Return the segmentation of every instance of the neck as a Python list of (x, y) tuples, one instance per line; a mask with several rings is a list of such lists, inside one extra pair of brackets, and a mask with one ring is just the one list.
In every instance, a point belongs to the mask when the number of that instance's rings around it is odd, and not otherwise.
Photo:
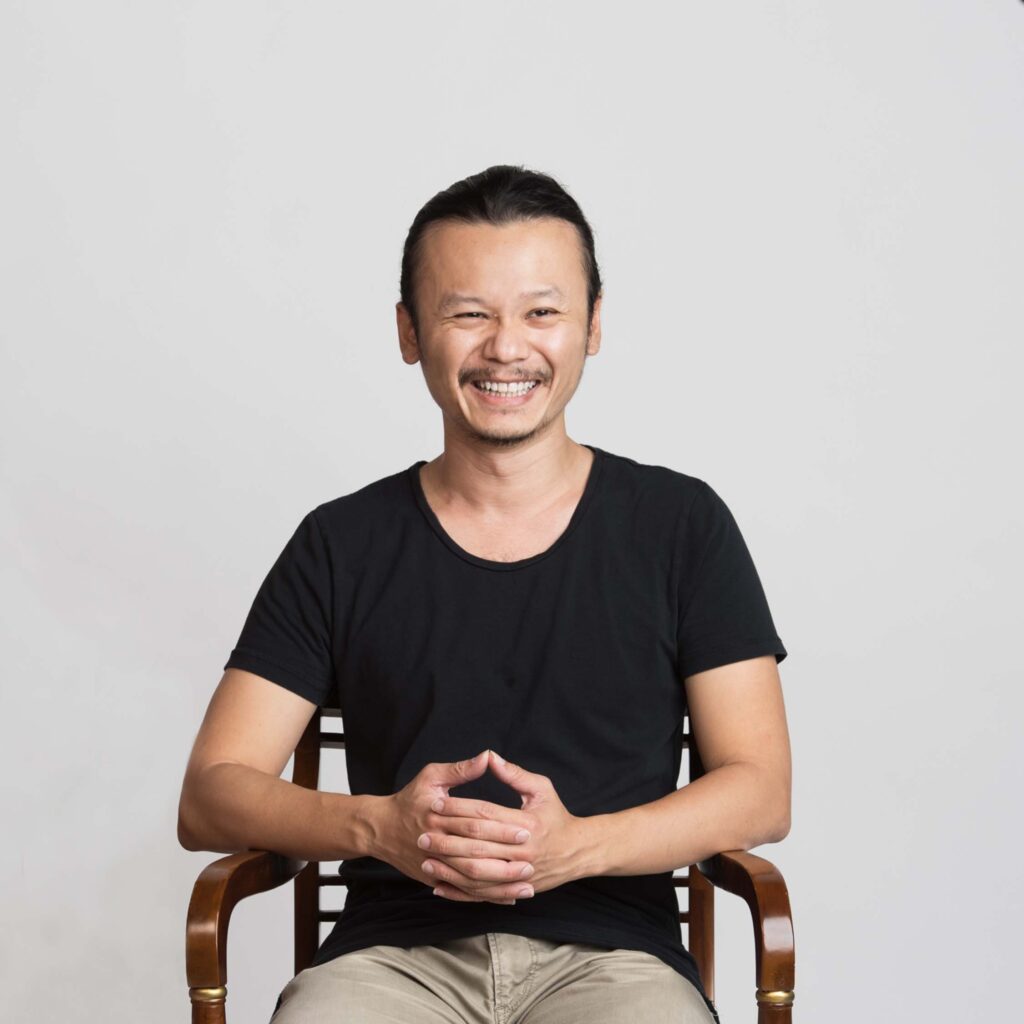
[(482, 449), (480, 445), (446, 439), (445, 451), (421, 469), (421, 482), (433, 497), (432, 504), (461, 509), (472, 514), (508, 518), (534, 514), (560, 501), (568, 491), (578, 492), (586, 479), (593, 457), (591, 450), (563, 434), (504, 449)]

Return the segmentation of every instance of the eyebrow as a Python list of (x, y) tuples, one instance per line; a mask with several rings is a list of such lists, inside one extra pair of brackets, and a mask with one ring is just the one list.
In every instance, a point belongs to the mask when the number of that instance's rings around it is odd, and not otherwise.
[[(438, 309), (442, 311), (452, 306), (462, 303), (474, 303), (482, 305), (486, 304), (485, 300), (479, 297), (457, 293), (446, 293), (443, 297)], [(547, 287), (521, 293), (519, 298), (533, 298), (556, 297), (564, 301), (565, 297), (561, 290), (552, 285)]]

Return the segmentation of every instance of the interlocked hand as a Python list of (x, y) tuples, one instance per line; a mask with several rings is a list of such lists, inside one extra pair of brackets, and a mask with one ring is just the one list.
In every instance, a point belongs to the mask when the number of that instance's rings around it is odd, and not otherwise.
[[(495, 878), (507, 880), (496, 888), (504, 894), (511, 890), (522, 899), (556, 887), (580, 875), (577, 866), (582, 842), (581, 819), (571, 814), (561, 801), (550, 778), (506, 761), (493, 751), (487, 752), (486, 764), (498, 778), (522, 795), (522, 811), (485, 801), (447, 796), (439, 797), (430, 805), (436, 817), (428, 819), (428, 828), (418, 838), (418, 847), (431, 853), (420, 868), (437, 879), (436, 894), (457, 901), (479, 901), (495, 890)], [(523, 886), (510, 886), (509, 863), (523, 870)], [(527, 832), (523, 839), (516, 837), (517, 828)], [(516, 900), (500, 899), (493, 902), (512, 902)]]

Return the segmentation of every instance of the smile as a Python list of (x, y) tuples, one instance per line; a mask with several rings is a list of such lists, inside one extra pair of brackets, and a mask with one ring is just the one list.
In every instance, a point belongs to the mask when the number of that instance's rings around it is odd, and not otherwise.
[(478, 390), (504, 395), (522, 395), (533, 389), (539, 382), (535, 381), (507, 383), (503, 382), (478, 381), (473, 384)]
[(480, 402), (487, 406), (508, 408), (521, 406), (527, 404), (532, 398), (533, 393), (537, 388), (539, 381), (517, 382), (500, 382), (478, 381), (473, 383), (473, 391)]

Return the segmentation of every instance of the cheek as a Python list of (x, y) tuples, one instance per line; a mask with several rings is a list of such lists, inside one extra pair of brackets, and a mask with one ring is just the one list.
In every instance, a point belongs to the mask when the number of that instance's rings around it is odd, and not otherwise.
[(544, 338), (538, 341), (537, 349), (548, 364), (550, 370), (561, 385), (567, 378), (575, 379), (579, 368), (586, 358), (587, 339), (575, 330), (568, 328), (548, 331)]
[(564, 322), (550, 327), (542, 333), (540, 343), (559, 359), (576, 358), (580, 357), (585, 350), (587, 342), (587, 333), (583, 325), (573, 322)]

